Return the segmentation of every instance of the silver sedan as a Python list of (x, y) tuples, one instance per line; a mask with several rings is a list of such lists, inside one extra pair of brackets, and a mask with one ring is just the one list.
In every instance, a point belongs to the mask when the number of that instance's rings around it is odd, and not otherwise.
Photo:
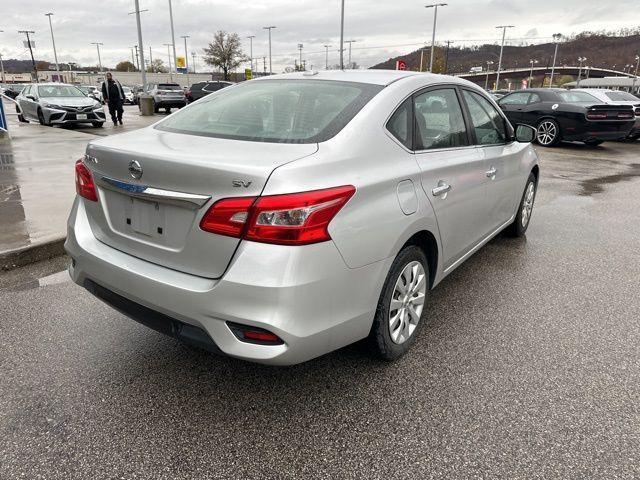
[(218, 91), (146, 129), (91, 141), (84, 157), (76, 163), (77, 195), (68, 223), (67, 250), (73, 260), (69, 272), (74, 281), (128, 316), (154, 329), (215, 352), (257, 362), (284, 365), (305, 361), (367, 337), (374, 353), (385, 359), (395, 359), (407, 351), (430, 316), (425, 299), (437, 284), (499, 232), (521, 237), (529, 226), (539, 178), (538, 158), (530, 143), (535, 132), (528, 126), (512, 127), (492, 99), (479, 86), (454, 77), (408, 72), (371, 70), (311, 72), (276, 76), (245, 82)]
[(105, 121), (105, 114), (102, 103), (93, 98), (88, 96), (78, 88), (72, 85), (56, 83), (28, 84), (16, 99), (20, 107), (18, 111), (20, 121), (25, 122), (32, 120), (37, 121), (42, 125), (89, 123), (96, 127), (101, 127)]

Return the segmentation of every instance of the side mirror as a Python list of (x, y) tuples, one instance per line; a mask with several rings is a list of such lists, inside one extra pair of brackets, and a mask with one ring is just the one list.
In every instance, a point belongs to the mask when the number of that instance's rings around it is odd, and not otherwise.
[(37, 99), (32, 95), (27, 95), (26, 98), (34, 101)]
[(515, 134), (515, 138), (517, 142), (524, 143), (530, 143), (535, 139), (536, 129), (528, 125), (522, 124), (517, 124)]

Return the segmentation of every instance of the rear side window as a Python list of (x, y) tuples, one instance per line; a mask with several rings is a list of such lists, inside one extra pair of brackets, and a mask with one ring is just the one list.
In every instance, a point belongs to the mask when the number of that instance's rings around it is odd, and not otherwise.
[(526, 104), (529, 98), (530, 93), (513, 93), (499, 100), (500, 105), (522, 105)]
[(468, 145), (468, 140), (462, 112), (455, 90), (450, 88), (427, 91), (414, 97), (415, 129), (416, 150), (459, 147)]
[(584, 92), (574, 91), (563, 91), (557, 93), (561, 98), (563, 102), (572, 103), (602, 103), (595, 97), (589, 94)]
[(313, 143), (325, 141), (338, 133), (383, 87), (378, 85), (322, 80), (262, 80), (238, 84), (232, 88), (224, 88), (185, 109), (181, 110), (155, 126), (157, 129), (195, 135), (253, 141), (284, 143)]
[(529, 99), (529, 104), (532, 104), (541, 102), (541, 100), (540, 96), (536, 93), (532, 93)]
[(392, 116), (387, 123), (387, 128), (390, 133), (408, 149), (412, 149), (412, 132), (413, 128), (412, 105), (412, 99), (410, 98), (405, 100)]
[(506, 138), (505, 123), (502, 117), (489, 101), (480, 95), (476, 93), (464, 90), (463, 94), (466, 101), (474, 130), (477, 144), (482, 145), (501, 144), (506, 142)]

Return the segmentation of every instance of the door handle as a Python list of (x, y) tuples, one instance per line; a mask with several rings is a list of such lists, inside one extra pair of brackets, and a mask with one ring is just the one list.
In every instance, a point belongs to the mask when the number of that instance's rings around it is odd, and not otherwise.
[(438, 186), (432, 189), (432, 195), (435, 196), (439, 196), (445, 194), (451, 190), (451, 186), (443, 182), (439, 182)]
[(496, 168), (492, 166), (489, 170), (485, 172), (487, 178), (494, 178), (497, 172)]

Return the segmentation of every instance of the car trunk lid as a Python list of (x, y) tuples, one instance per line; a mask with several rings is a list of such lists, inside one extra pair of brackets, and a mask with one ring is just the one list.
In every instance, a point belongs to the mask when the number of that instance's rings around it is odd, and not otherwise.
[(93, 174), (98, 190), (99, 202), (87, 202), (87, 210), (92, 231), (96, 238), (106, 244), (136, 257), (183, 272), (210, 278), (218, 278), (223, 274), (238, 244), (238, 239), (205, 232), (199, 228), (199, 222), (210, 205), (223, 198), (260, 195), (271, 172), (281, 165), (317, 152), (317, 144), (283, 144), (241, 141), (165, 132), (150, 127), (141, 130), (98, 140), (89, 145), (85, 162)]

